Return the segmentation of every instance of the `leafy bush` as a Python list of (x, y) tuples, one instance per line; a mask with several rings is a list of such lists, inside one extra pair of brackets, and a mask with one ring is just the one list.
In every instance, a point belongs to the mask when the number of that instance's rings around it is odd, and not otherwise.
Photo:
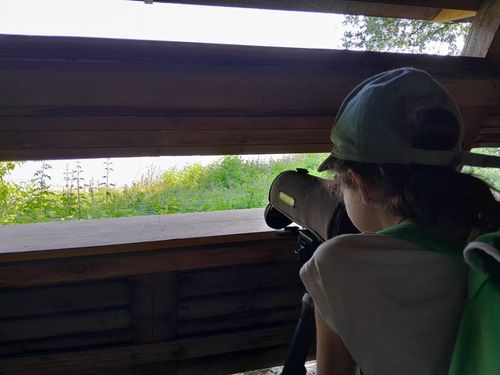
[(324, 158), (325, 154), (313, 154), (288, 157), (269, 161), (249, 161), (237, 156), (226, 156), (205, 167), (198, 164), (191, 165), (179, 170), (172, 168), (161, 174), (151, 170), (137, 182), (123, 189), (116, 188), (109, 182), (94, 187), (91, 183), (84, 185), (78, 173), (69, 172), (66, 187), (61, 191), (49, 190), (46, 183), (49, 178), (50, 165), (44, 163), (42, 169), (36, 172), (34, 177), (28, 185), (21, 186), (5, 181), (4, 177), (16, 167), (14, 163), (0, 163), (0, 203), (1, 223), (7, 224), (82, 219), (96, 219), (100, 218), (179, 213), (263, 207), (267, 204), (268, 191), (272, 181), (279, 173), (287, 169), (304, 168), (315, 169)]
[[(263, 207), (267, 204), (268, 191), (272, 181), (282, 171), (298, 168), (306, 168), (314, 175), (317, 167), (326, 156), (325, 154), (306, 154), (265, 161), (258, 160), (250, 161), (237, 156), (226, 156), (205, 167), (198, 164), (191, 165), (181, 169), (172, 168), (162, 173), (152, 170), (131, 186), (120, 189), (109, 183), (93, 186), (92, 181), (85, 186), (77, 174), (69, 179), (66, 187), (61, 191), (48, 190), (47, 183), (50, 167), (47, 163), (37, 172), (29, 184), (22, 186), (6, 181), (5, 177), (16, 167), (16, 163), (0, 162), (0, 223), (6, 224), (38, 222), (60, 220), (93, 219), (116, 217), (196, 212)], [(497, 188), (500, 188), (500, 174), (498, 170), (492, 169), (466, 168), (465, 172), (481, 175)], [(481, 149), (480, 152), (500, 155), (500, 149)]]

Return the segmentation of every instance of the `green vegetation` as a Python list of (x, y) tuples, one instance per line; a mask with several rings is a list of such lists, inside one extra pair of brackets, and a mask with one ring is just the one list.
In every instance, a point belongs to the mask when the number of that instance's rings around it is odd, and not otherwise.
[(464, 40), (470, 28), (470, 23), (436, 23), (428, 21), (393, 18), (358, 16), (346, 16), (344, 22), (346, 29), (342, 40), (344, 48), (374, 51), (423, 53), (436, 46), (440, 52), (458, 56), (460, 52), (460, 41)]
[(104, 168), (104, 182), (98, 185), (93, 183), (84, 184), (80, 176), (81, 166), (77, 163), (75, 170), (65, 172), (66, 185), (62, 191), (55, 191), (48, 188), (50, 177), (50, 164), (44, 163), (28, 185), (22, 186), (6, 181), (5, 177), (16, 167), (16, 163), (0, 163), (0, 223), (7, 224), (41, 222), (61, 220), (88, 219), (206, 211), (264, 207), (267, 203), (268, 191), (272, 181), (279, 173), (287, 169), (306, 168), (313, 172), (325, 157), (325, 154), (309, 154), (268, 161), (247, 161), (237, 156), (227, 156), (206, 167), (196, 164), (180, 170), (174, 168), (158, 175), (151, 171), (139, 181), (126, 188), (115, 188), (110, 181), (110, 173), (111, 167), (109, 163)]
[[(288, 157), (277, 160), (263, 161), (248, 161), (236, 156), (226, 156), (207, 166), (196, 164), (180, 169), (170, 169), (160, 174), (149, 171), (147, 175), (130, 187), (116, 188), (110, 181), (111, 162), (105, 163), (104, 172), (104, 182), (100, 184), (84, 184), (81, 177), (81, 166), (77, 162), (75, 170), (65, 172), (66, 185), (62, 191), (55, 191), (48, 188), (51, 166), (44, 162), (29, 184), (21, 186), (7, 181), (6, 176), (20, 163), (0, 162), (0, 223), (5, 224), (40, 222), (60, 220), (91, 219), (131, 216), (237, 209), (263, 207), (267, 204), (268, 191), (273, 179), (282, 171), (298, 168), (305, 168), (314, 173), (326, 154), (308, 154)], [(482, 176), (494, 186), (500, 190), (500, 171), (493, 169), (467, 168), (466, 172)], [(479, 152), (500, 156), (500, 149), (480, 149)]]
[[(492, 186), (500, 193), (500, 169), (490, 168), (466, 167), (463, 170), (463, 172), (472, 174), (480, 177)], [(480, 148), (472, 150), (472, 151), (484, 154), (498, 156), (500, 157), (500, 148)]]

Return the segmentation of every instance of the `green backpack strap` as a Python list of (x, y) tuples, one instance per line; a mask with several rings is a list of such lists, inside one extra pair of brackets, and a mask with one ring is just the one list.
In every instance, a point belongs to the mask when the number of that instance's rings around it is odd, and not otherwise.
[(449, 375), (467, 375), (471, 374), (488, 375), (500, 375), (500, 369), (500, 240), (500, 232), (494, 232), (482, 236), (467, 245), (464, 251), (464, 258), (470, 267), (468, 277), (468, 295), (456, 341), (449, 371)]

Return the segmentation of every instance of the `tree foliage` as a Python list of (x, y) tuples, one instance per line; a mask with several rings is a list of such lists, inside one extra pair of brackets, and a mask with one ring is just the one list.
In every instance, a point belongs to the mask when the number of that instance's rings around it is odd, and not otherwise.
[(348, 29), (344, 32), (343, 41), (343, 47), (349, 49), (355, 49), (372, 51), (417, 53), (428, 52), (456, 55), (460, 54), (460, 47), (470, 28), (470, 23), (434, 23), (429, 21), (361, 16), (345, 16), (344, 26)]

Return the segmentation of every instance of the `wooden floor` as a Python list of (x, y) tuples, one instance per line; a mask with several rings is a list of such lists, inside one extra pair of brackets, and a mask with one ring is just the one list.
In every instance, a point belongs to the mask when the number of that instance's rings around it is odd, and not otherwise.
[(220, 375), (283, 364), (298, 315), (303, 288), (298, 277), (298, 266), (295, 259), (296, 238), (291, 232), (269, 230), (264, 222), (262, 209), (234, 211), (59, 223), (33, 224), (0, 227), (0, 374), (72, 374), (123, 375), (158, 374), (189, 375), (193, 374)]

